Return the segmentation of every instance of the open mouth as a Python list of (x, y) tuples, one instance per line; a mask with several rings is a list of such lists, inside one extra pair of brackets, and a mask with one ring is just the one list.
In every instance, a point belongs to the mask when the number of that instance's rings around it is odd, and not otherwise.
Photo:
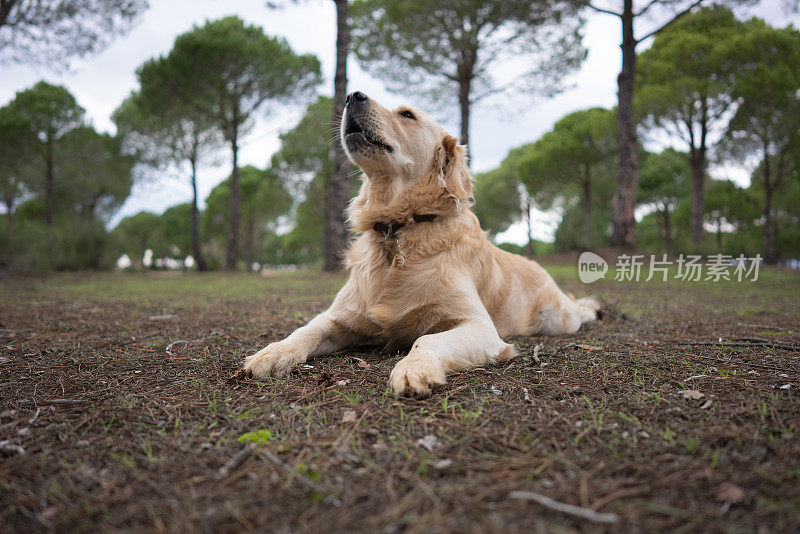
[(352, 115), (348, 113), (347, 122), (345, 126), (345, 138), (348, 148), (354, 149), (365, 146), (372, 146), (384, 149), (389, 152), (393, 150), (391, 146), (380, 141), (370, 132), (364, 130)]

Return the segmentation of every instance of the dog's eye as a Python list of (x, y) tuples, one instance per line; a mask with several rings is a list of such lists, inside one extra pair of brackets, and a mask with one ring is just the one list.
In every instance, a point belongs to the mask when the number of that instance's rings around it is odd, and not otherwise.
[(408, 110), (404, 110), (398, 113), (400, 114), (400, 115), (407, 118), (412, 119), (416, 119), (415, 115), (410, 111)]

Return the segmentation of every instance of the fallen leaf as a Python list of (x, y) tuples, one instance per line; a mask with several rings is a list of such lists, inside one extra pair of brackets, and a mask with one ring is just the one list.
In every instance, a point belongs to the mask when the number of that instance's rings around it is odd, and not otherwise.
[(11, 440), (4, 440), (0, 442), (0, 451), (16, 453), (20, 455), (24, 455), (25, 451), (22, 447), (11, 442)]
[(451, 459), (442, 459), (433, 464), (433, 467), (438, 470), (443, 470), (451, 466), (453, 462)]
[(55, 506), (49, 506), (43, 511), (38, 516), (45, 521), (49, 521), (55, 518), (61, 511), (59, 507)]
[(345, 410), (343, 414), (342, 421), (342, 423), (353, 423), (357, 420), (357, 416), (355, 410)]
[(534, 348), (533, 352), (532, 357), (536, 363), (541, 364), (541, 361), (538, 355), (543, 345), (541, 344), (537, 344)]
[(709, 408), (713, 405), (713, 401), (710, 399), (709, 399), (699, 408), (704, 410)]
[(426, 449), (432, 453), (436, 447), (437, 448), (439, 444), (439, 440), (437, 436), (433, 435), (426, 435), (425, 437), (421, 438), (416, 441), (416, 445), (420, 446)]
[(697, 390), (685, 390), (681, 392), (682, 396), (687, 399), (698, 400), (704, 398), (705, 394)]
[(372, 366), (364, 360), (360, 358), (356, 357), (351, 358), (356, 362), (357, 366), (364, 369), (368, 369)]
[(533, 402), (529, 394), (529, 392), (527, 388), (523, 387), (522, 390), (523, 390), (524, 400), (532, 404)]
[(743, 501), (746, 495), (745, 491), (740, 487), (731, 483), (723, 483), (718, 488), (715, 496), (717, 501), (722, 502), (737, 503)]
[(582, 344), (576, 344), (575, 346), (582, 349), (590, 351), (600, 351), (604, 349), (601, 347)]

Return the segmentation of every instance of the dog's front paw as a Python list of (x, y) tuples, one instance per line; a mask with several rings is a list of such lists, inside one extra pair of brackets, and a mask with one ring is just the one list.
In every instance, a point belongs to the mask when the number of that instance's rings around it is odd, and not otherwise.
[(306, 360), (304, 355), (300, 353), (289, 344), (282, 342), (277, 342), (269, 345), (258, 352), (246, 358), (244, 365), (244, 371), (250, 373), (257, 378), (264, 378), (270, 376), (280, 377), (289, 374), (292, 368)]
[(390, 375), (390, 384), (397, 395), (426, 395), (430, 393), (432, 386), (446, 384), (444, 367), (440, 359), (430, 355), (409, 355), (396, 364)]

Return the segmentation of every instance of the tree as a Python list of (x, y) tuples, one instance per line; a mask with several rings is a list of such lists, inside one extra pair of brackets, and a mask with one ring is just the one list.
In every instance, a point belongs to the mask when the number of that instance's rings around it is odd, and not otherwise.
[(526, 157), (526, 171), (529, 176), (559, 184), (563, 196), (577, 196), (580, 200), (582, 211), (582, 234), (585, 239), (584, 246), (588, 246), (592, 232), (592, 183), (602, 177), (613, 162), (617, 149), (614, 133), (615, 120), (613, 111), (601, 108), (594, 108), (571, 113), (559, 120), (550, 132), (545, 133), (531, 148)]
[(57, 191), (64, 207), (77, 214), (82, 221), (90, 223), (98, 218), (103, 221), (107, 220), (122, 204), (129, 196), (133, 181), (132, 172), (136, 159), (132, 156), (122, 154), (122, 143), (119, 137), (98, 133), (92, 127), (82, 126), (72, 130), (63, 136), (57, 150), (59, 164), (60, 186)]
[(68, 132), (81, 124), (84, 112), (67, 89), (41, 81), (25, 91), (18, 92), (9, 106), (10, 110), (27, 129), (39, 139), (40, 155), (44, 164), (43, 188), (45, 200), (45, 220), (48, 226), (52, 223), (54, 207), (55, 169), (55, 152), (57, 143)]
[(779, 253), (785, 258), (800, 258), (800, 156), (795, 161), (789, 174), (784, 180), (780, 193), (775, 197), (773, 209), (776, 228), (781, 228), (777, 236)]
[(638, 87), (637, 103), (647, 115), (651, 125), (681, 139), (688, 147), (691, 172), (691, 213), (690, 226), (692, 243), (696, 248), (703, 239), (703, 193), (709, 149), (713, 138), (724, 127), (734, 101), (732, 96), (731, 73), (738, 68), (723, 44), (742, 30), (742, 25), (726, 7), (714, 6), (686, 16), (658, 35), (651, 47), (640, 56), (641, 66)]
[(758, 182), (763, 192), (764, 239), (763, 250), (765, 263), (777, 263), (779, 254), (776, 222), (773, 207), (775, 197), (782, 189), (794, 163), (800, 161), (800, 32), (793, 28), (776, 29), (757, 19), (749, 21), (723, 45), (736, 66), (732, 92), (738, 103), (738, 107), (728, 126), (726, 145), (727, 151), (740, 159), (755, 157), (761, 163), (754, 176), (754, 182)]
[[(352, 35), (356, 54), (369, 71), (390, 83), (390, 89), (406, 93), (410, 90), (430, 99), (440, 109), (443, 99), (457, 100), (460, 111), (461, 144), (469, 145), (470, 106), (489, 95), (513, 88), (529, 92), (554, 93), (561, 89), (560, 81), (564, 75), (577, 67), (586, 56), (581, 44), (572, 2), (535, 0), (528, 2), (515, 2), (503, 0), (444, 0), (437, 2), (422, 0), (358, 0), (352, 4)], [(491, 73), (491, 67), (513, 58), (516, 65), (525, 65), (530, 68), (504, 85)]]
[[(329, 97), (321, 96), (308, 107), (302, 118), (295, 127), (280, 136), (281, 147), (272, 157), (271, 168), (299, 203), (294, 214), (294, 227), (285, 239), (285, 245), (299, 254), (299, 258), (306, 262), (315, 261), (322, 255), (323, 265), (327, 261), (325, 244), (330, 224), (327, 211), (321, 211), (320, 207), (329, 201), (330, 183), (334, 174), (335, 158), (331, 156), (333, 144), (338, 144), (338, 135), (329, 126), (330, 110), (334, 104)], [(353, 197), (356, 191), (352, 182), (348, 179), (348, 188), (344, 204)], [(352, 165), (347, 164), (348, 174), (352, 174)]]
[(0, 199), (5, 206), (7, 223), (6, 229), (9, 234), (12, 230), (14, 210), (17, 204), (31, 188), (35, 167), (32, 163), (38, 148), (38, 140), (14, 111), (8, 106), (0, 108)]
[(192, 219), (191, 215), (193, 207), (193, 203), (187, 202), (172, 206), (164, 211), (159, 218), (159, 226), (160, 240), (165, 248), (162, 255), (167, 255), (175, 258), (184, 259), (189, 251), (193, 249), (193, 238)]
[[(115, 111), (112, 117), (125, 141), (126, 148), (136, 154), (152, 168), (163, 170), (171, 165), (180, 167), (188, 163), (189, 184), (192, 191), (191, 209), (189, 215), (191, 219), (192, 251), (199, 271), (208, 270), (202, 249), (197, 187), (198, 182), (197, 173), (199, 163), (219, 150), (223, 143), (220, 131), (208, 117), (194, 110), (170, 92), (164, 94), (157, 88), (146, 88), (142, 91), (132, 93)], [(151, 98), (155, 95), (162, 95), (158, 98)]]
[(166, 249), (160, 242), (163, 226), (159, 215), (148, 212), (140, 212), (134, 215), (124, 218), (118, 224), (110, 233), (111, 248), (114, 260), (123, 254), (127, 254), (137, 264), (142, 265), (142, 261), (145, 250), (150, 249), (156, 251), (157, 255), (162, 255)]
[(690, 170), (686, 154), (678, 152), (672, 149), (668, 149), (660, 153), (646, 154), (640, 168), (640, 185), (638, 195), (638, 203), (642, 205), (653, 205), (660, 219), (660, 232), (664, 241), (664, 250), (670, 255), (674, 253), (674, 234), (672, 216), (679, 203), (683, 201), (687, 196), (690, 177)]
[[(323, 242), (324, 271), (334, 271), (340, 269), (341, 253), (347, 248), (348, 236), (345, 211), (350, 197), (351, 183), (351, 165), (340, 142), (334, 142), (334, 166), (333, 173), (326, 192), (326, 207), (325, 230)], [(347, 74), (346, 70), (350, 44), (350, 33), (348, 23), (348, 0), (335, 0), (337, 14), (336, 67), (334, 81), (334, 103), (332, 121), (335, 128), (341, 119), (344, 109), (347, 91)]]
[(66, 66), (65, 59), (74, 56), (82, 56), (102, 49), (114, 35), (125, 32), (140, 13), (148, 7), (148, 1), (142, 0), (0, 0), (0, 63), (6, 62), (47, 63), (51, 65)]
[(266, 36), (261, 27), (245, 25), (238, 17), (228, 17), (223, 19), (209, 22), (177, 37), (173, 48), (168, 56), (149, 61), (137, 70), (142, 88), (153, 88), (159, 93), (165, 90), (173, 93), (187, 105), (214, 122), (222, 132), (231, 149), (232, 173), (226, 255), (226, 268), (235, 269), (238, 256), (241, 196), (239, 174), (238, 155), (241, 139), (255, 113), (268, 101), (285, 103), (303, 101), (320, 82), (320, 67), (318, 59), (312, 55), (296, 55), (284, 40)]
[[(323, 271), (338, 271), (341, 267), (341, 253), (347, 248), (349, 237), (346, 222), (346, 207), (351, 196), (352, 182), (351, 165), (338, 138), (332, 143), (333, 161), (332, 174), (325, 180), (326, 188), (324, 196), (325, 212), (323, 239)], [(350, 31), (348, 20), (349, 0), (333, 0), (336, 11), (336, 63), (334, 79), (334, 95), (332, 105), (331, 123), (337, 131), (344, 109), (347, 92), (347, 62), (350, 45)], [(276, 3), (267, 1), (267, 7), (277, 7)]]
[(722, 236), (724, 231), (732, 231), (737, 235), (743, 232), (758, 216), (757, 204), (749, 193), (728, 180), (710, 180), (705, 206), (705, 221), (714, 226), (716, 237), (716, 246), (718, 254), (723, 252), (723, 245)]
[(534, 207), (550, 210), (559, 190), (552, 182), (548, 183), (541, 174), (534, 173), (530, 162), (531, 152), (535, 150), (534, 144), (527, 144), (511, 150), (498, 168), (479, 176), (475, 193), (476, 201), (475, 212), (486, 229), (494, 233), (504, 230), (521, 216), (525, 220), (528, 231), (528, 242), (525, 249), (526, 256), (533, 257), (533, 232), (531, 211)]
[[(239, 171), (243, 201), (241, 209), (244, 251), (244, 258), (249, 270), (256, 258), (256, 248), (266, 235), (275, 233), (278, 218), (288, 212), (292, 203), (291, 197), (276, 175), (269, 170), (265, 171), (247, 165)], [(230, 218), (231, 177), (213, 188), (206, 201), (207, 207), (205, 215), (209, 227), (221, 228)]]
[(293, 128), (279, 135), (280, 149), (272, 156), (270, 166), (272, 170), (289, 189), (295, 198), (302, 198), (305, 190), (315, 177), (323, 178), (326, 188), (333, 171), (334, 161), (331, 157), (332, 145), (337, 142), (338, 134), (331, 129), (329, 112), (333, 105), (332, 98), (318, 95), (317, 100), (308, 106), (299, 122)]
[[(620, 19), (622, 32), (621, 48), (622, 52), (622, 68), (618, 78), (618, 89), (617, 122), (619, 145), (619, 173), (616, 190), (612, 204), (612, 222), (613, 226), (611, 244), (616, 246), (635, 247), (636, 241), (634, 211), (638, 181), (638, 164), (637, 157), (638, 145), (636, 129), (636, 116), (634, 112), (634, 89), (637, 76), (637, 63), (636, 46), (662, 31), (703, 3), (704, 0), (650, 0), (638, 9), (635, 9), (633, 0), (622, 0), (622, 6), (616, 9), (602, 6), (591, 0), (584, 0), (584, 6), (593, 11), (614, 16)], [(637, 39), (634, 27), (637, 21), (653, 15), (658, 15), (661, 10), (659, 21), (653, 28)]]
[(523, 205), (520, 192), (521, 184), (515, 175), (508, 171), (508, 166), (503, 168), (502, 164), (499, 168), (477, 175), (474, 189), (475, 204), (473, 210), (481, 223), (481, 227), (493, 235), (504, 231), (523, 216)]

